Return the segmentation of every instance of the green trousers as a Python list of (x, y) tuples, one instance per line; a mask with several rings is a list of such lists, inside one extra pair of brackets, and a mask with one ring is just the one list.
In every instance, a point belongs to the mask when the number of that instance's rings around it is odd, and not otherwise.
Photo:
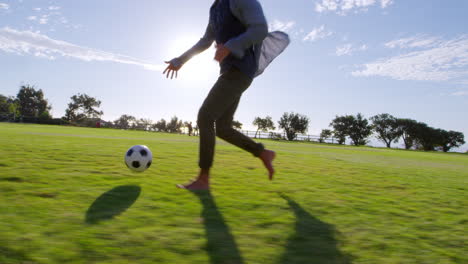
[(233, 68), (227, 72), (222, 74), (212, 88), (205, 100), (199, 111), (197, 123), (199, 128), (200, 135), (199, 158), (199, 166), (203, 169), (209, 169), (213, 164), (216, 136), (228, 142), (245, 150), (258, 157), (264, 149), (263, 145), (254, 141), (232, 127), (233, 118), (242, 94), (252, 83), (252, 79), (235, 68)]

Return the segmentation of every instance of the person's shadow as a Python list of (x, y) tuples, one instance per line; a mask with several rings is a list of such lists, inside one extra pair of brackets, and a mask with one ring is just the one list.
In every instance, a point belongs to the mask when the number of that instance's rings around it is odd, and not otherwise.
[[(311, 215), (306, 211), (297, 203), (287, 196), (283, 194), (279, 195), (287, 201), (296, 218), (294, 234), (289, 237), (285, 247), (285, 251), (278, 261), (278, 264), (351, 264), (351, 257), (341, 252), (336, 238), (337, 232), (332, 225), (323, 222)], [(210, 257), (210, 263), (215, 264), (241, 264), (245, 263), (233, 236), (230, 231), (222, 215), (219, 211), (213, 197), (209, 191), (194, 191), (193, 193), (199, 198), (203, 206), (201, 215), (206, 233), (207, 243), (206, 249)]]
[(86, 214), (85, 222), (89, 224), (95, 224), (103, 220), (107, 220), (119, 215), (131, 207), (138, 198), (142, 189), (138, 186), (132, 185), (127, 185), (125, 186), (119, 186), (112, 189), (106, 192), (97, 198), (92, 204), (87, 211)]
[(280, 259), (279, 264), (337, 264), (351, 264), (351, 256), (341, 252), (338, 247), (338, 242), (336, 238), (337, 232), (332, 225), (323, 222), (311, 215), (297, 203), (286, 195), (280, 194), (281, 197), (285, 199), (296, 216), (295, 231), (288, 239), (284, 253)]
[(201, 216), (205, 228), (207, 240), (206, 249), (210, 257), (210, 263), (215, 264), (241, 264), (245, 263), (241, 255), (238, 247), (222, 215), (219, 211), (213, 197), (209, 191), (192, 191), (200, 200), (203, 206)]

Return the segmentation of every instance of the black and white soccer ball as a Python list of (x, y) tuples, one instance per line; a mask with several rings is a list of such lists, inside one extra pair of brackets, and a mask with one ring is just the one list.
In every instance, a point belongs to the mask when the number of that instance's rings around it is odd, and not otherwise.
[(152, 153), (148, 147), (143, 145), (137, 145), (133, 146), (129, 149), (128, 150), (125, 155), (125, 162), (128, 168), (133, 171), (138, 172), (142, 172), (149, 168), (151, 166), (152, 162)]

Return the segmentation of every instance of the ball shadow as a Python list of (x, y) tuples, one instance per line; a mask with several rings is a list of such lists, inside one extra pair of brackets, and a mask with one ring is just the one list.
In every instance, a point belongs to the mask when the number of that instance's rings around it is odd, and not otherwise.
[(138, 198), (142, 189), (138, 186), (132, 185), (125, 185), (116, 187), (106, 192), (97, 198), (92, 204), (87, 211), (85, 221), (88, 224), (95, 224), (103, 220), (107, 220), (111, 219), (116, 216), (121, 214), (131, 207)]

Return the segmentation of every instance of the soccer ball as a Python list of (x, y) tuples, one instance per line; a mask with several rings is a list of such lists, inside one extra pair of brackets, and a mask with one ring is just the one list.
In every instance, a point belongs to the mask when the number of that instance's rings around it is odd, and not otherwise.
[(149, 148), (143, 145), (137, 145), (133, 146), (129, 149), (128, 150), (125, 155), (125, 162), (128, 168), (133, 171), (138, 172), (142, 172), (149, 168), (151, 166), (152, 162), (152, 153)]

